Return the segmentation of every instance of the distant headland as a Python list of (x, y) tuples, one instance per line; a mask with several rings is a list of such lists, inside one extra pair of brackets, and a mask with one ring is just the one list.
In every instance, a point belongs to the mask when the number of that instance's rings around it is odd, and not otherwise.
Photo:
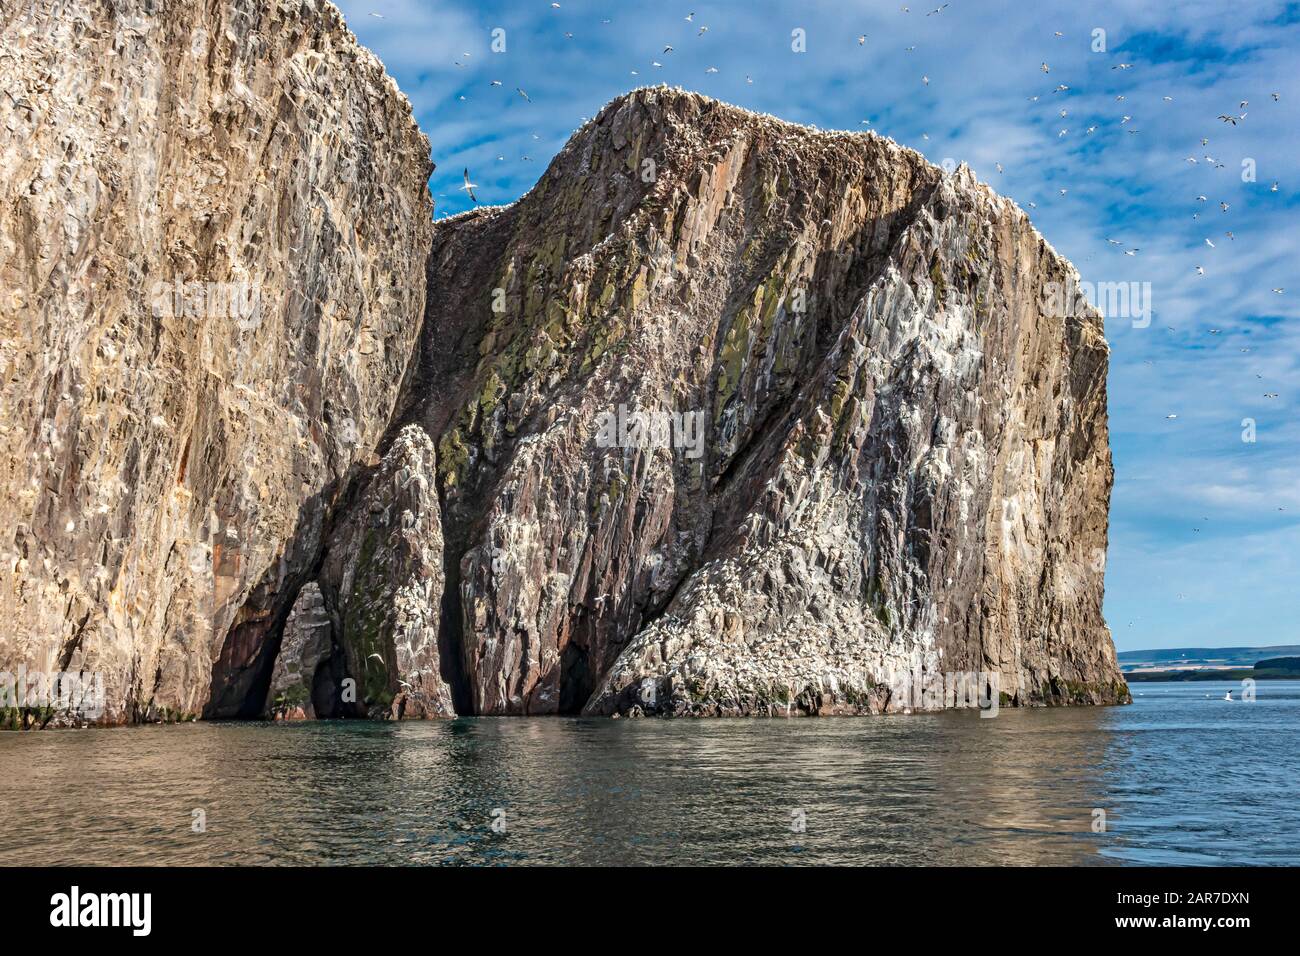
[(1127, 682), (1265, 679), (1300, 679), (1300, 645), (1277, 645), (1254, 647), (1200, 648), (1170, 648), (1118, 652), (1121, 669)]

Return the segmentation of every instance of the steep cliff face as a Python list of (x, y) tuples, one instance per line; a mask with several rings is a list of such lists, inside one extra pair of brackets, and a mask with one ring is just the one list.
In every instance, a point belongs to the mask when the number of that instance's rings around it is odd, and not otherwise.
[[(1009, 702), (1114, 702), (1128, 697), (1100, 611), (1111, 468), (1106, 431), (1106, 349), (1099, 315), (1086, 308), (1070, 318), (1043, 314), (1043, 287), (1073, 274), (1016, 208), (961, 171), (949, 177), (914, 153), (871, 135), (814, 132), (680, 92), (654, 88), (621, 97), (578, 133), (520, 202), (439, 222), (430, 255), (428, 305), (417, 366), (399, 401), (392, 434), (437, 442), (436, 473), (427, 455), (409, 471), (440, 491), (442, 522), (427, 527), (444, 552), (439, 695), (460, 713), (511, 714), (654, 712), (680, 714), (858, 713), (917, 706), (899, 695), (891, 676), (992, 672)], [(342, 522), (402, 506), (387, 480), (375, 482), (382, 497), (348, 506)], [(386, 592), (353, 579), (354, 596), (337, 599), (370, 601)], [(407, 574), (398, 556), (379, 576), (389, 582)], [(342, 642), (369, 646), (345, 620)]]
[(73, 0), (57, 4), (5, 3), (0, 10), (0, 281), (0, 669), (87, 670), (104, 674), (108, 722), (261, 711), (288, 608), (264, 599), (312, 570), (333, 504), (384, 433), (418, 335), (431, 230), (428, 146), (396, 86), (325, 1)]
[[(1042, 314), (1043, 287), (1073, 274), (1016, 208), (961, 171), (949, 178), (914, 153), (871, 135), (814, 132), (676, 91), (645, 90), (616, 101), (574, 137), (535, 189), (515, 206), (442, 223), (434, 239), (424, 364), (439, 387), (403, 412), (439, 438), (447, 540), (456, 545), (464, 678), (474, 713), (649, 711), (712, 714), (862, 711), (904, 706), (886, 685), (890, 672), (994, 671), (1011, 701), (1114, 701), (1127, 697), (1100, 609), (1111, 467), (1106, 430), (1106, 349), (1099, 316), (1089, 309), (1069, 318)], [(620, 408), (701, 415), (702, 443), (683, 430), (668, 447), (600, 447), (602, 417)], [(450, 360), (429, 354), (457, 342)]]
[[(389, 717), (564, 713), (775, 714), (871, 712), (904, 708), (890, 675), (992, 672), (1011, 702), (1115, 702), (1127, 697), (1100, 609), (1111, 469), (1106, 428), (1106, 345), (1097, 313), (1045, 314), (1042, 289), (1073, 274), (1012, 203), (873, 134), (819, 133), (671, 89), (644, 89), (617, 99), (578, 132), (523, 200), (430, 224), (427, 150), (404, 101), (324, 2), (150, 5), (82, 3), (73, 18), (7, 17), (0, 78), (23, 97), (0, 105), (3, 261), (4, 400), (0, 515), (13, 538), (0, 556), (0, 665), (105, 671), (113, 721), (173, 716)], [(150, 307), (157, 280), (254, 281), (262, 296), (257, 315), (167, 314)]]

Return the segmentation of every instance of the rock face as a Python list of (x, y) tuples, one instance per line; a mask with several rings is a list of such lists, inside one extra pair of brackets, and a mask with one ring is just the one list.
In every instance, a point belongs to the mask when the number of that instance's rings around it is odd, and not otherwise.
[(455, 716), (449, 688), (442, 676), (438, 641), (445, 581), (441, 517), (436, 485), (436, 451), (426, 432), (410, 425), (402, 429), (375, 472), (366, 479), (364, 493), (346, 512), (328, 540), (318, 578), (336, 622), (336, 641), (344, 655), (342, 674), (353, 675), (360, 686), (353, 705), (343, 713), (393, 716)]
[(286, 608), (264, 599), (305, 575), (349, 474), (385, 433), (418, 334), (432, 224), (427, 141), (412, 119), (409, 105), (374, 57), (358, 46), (333, 6), (314, 0), (209, 3), (198, 0), (71, 0), (0, 6), (0, 194), (0, 669), (89, 670), (104, 674), (108, 722), (213, 714), (256, 714), (263, 708)]
[[(890, 675), (992, 672), (1009, 703), (1115, 702), (1128, 699), (1100, 608), (1111, 470), (1106, 421), (1107, 348), (1095, 310), (1049, 315), (1043, 288), (1074, 275), (1017, 209), (962, 170), (950, 176), (887, 139), (797, 127), (675, 90), (642, 89), (614, 101), (573, 137), (530, 194), (514, 204), (430, 223), (427, 150), (404, 101), (326, 3), (210, 4), (84, 3), (66, 24), (7, 15), (0, 79), (23, 98), (0, 106), (2, 276), (4, 394), (0, 546), (0, 665), (104, 670), (114, 721), (171, 716), (392, 717), (554, 713), (778, 714), (875, 712), (903, 708)], [(161, 316), (148, 306), (154, 282), (251, 280), (262, 292), (258, 314)]]
[[(1106, 348), (1100, 315), (1085, 306), (1068, 317), (1043, 314), (1044, 287), (1075, 275), (1012, 203), (993, 194), (963, 168), (951, 177), (884, 138), (800, 128), (684, 93), (655, 88), (620, 98), (574, 136), (535, 188), (516, 205), (442, 221), (435, 232), (421, 364), (399, 414), (438, 439), (445, 536), (463, 671), (458, 709), (478, 714), (648, 712), (683, 714), (855, 713), (906, 707), (887, 683), (897, 673), (993, 672), (1010, 703), (1127, 700), (1101, 609), (1107, 509), (1112, 477), (1106, 425)], [(667, 434), (618, 436), (620, 408), (669, 423)]]

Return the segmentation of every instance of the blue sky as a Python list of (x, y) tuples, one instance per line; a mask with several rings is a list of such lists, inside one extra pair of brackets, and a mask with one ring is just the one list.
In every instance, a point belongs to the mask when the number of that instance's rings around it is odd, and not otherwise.
[[(1049, 241), (1092, 282), (1150, 282), (1154, 317), (1144, 329), (1122, 318), (1109, 318), (1111, 435), (1116, 468), (1105, 611), (1119, 648), (1300, 643), (1300, 189), (1300, 3), (1133, 2), (1091, 3), (953, 0), (936, 14), (937, 1), (832, 3), (562, 2), (453, 3), (440, 0), (339, 0), (354, 32), (380, 57), (411, 100), (438, 167), (430, 181), (440, 217), (467, 208), (458, 186), (467, 166), (484, 203), (507, 203), (526, 193), (574, 130), (611, 98), (638, 86), (666, 82), (785, 119), (826, 128), (877, 130), (939, 162), (967, 162), (981, 179), (1022, 204)], [(806, 53), (791, 50), (794, 29), (804, 30)], [(491, 51), (496, 28), (505, 30), (505, 53)], [(1246, 418), (1255, 419), (1256, 441), (1242, 441)], [(1255, 182), (1242, 180), (1245, 160), (1254, 161)], [(1095, 51), (1095, 29), (1105, 30), (1105, 51)], [(1245, 114), (1234, 126), (1217, 118)]]

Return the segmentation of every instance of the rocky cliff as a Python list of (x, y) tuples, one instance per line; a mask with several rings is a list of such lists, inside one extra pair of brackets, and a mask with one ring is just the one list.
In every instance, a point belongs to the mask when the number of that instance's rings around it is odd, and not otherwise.
[[(1111, 472), (1106, 420), (1107, 348), (1095, 310), (1044, 311), (1043, 288), (1074, 275), (1017, 208), (960, 170), (952, 176), (875, 134), (822, 133), (662, 87), (620, 97), (577, 132), (530, 193), (516, 203), (430, 223), (427, 150), (403, 100), (326, 4), (246, 2), (219, 23), (205, 4), (187, 4), (200, 25), (142, 2), (94, 5), (73, 25), (7, 21), (0, 72), (21, 101), (0, 104), (4, 262), (4, 370), (2, 526), (14, 534), (0, 563), (0, 664), (105, 670), (115, 721), (163, 716), (426, 716), (565, 713), (776, 714), (877, 712), (904, 708), (890, 675), (991, 672), (1008, 703), (1116, 702), (1128, 698), (1100, 610)], [(260, 319), (156, 316), (145, 301), (157, 277), (243, 277), (263, 290)]]
[(302, 578), (318, 550), (313, 543), (355, 464), (364, 461), (384, 433), (418, 333), (432, 217), (429, 150), (407, 103), (375, 58), (357, 45), (336, 9), (324, 1), (78, 0), (0, 6), (0, 388), (0, 670), (99, 671), (111, 722), (197, 715), (206, 706), (244, 712), (251, 684), (268, 681), (279, 625), (260, 595)]
[[(680, 92), (653, 88), (621, 98), (575, 135), (534, 189), (515, 205), (443, 221), (435, 232), (420, 366), (398, 415), (437, 441), (447, 566), (449, 650), (460, 650), (447, 675), (459, 709), (475, 713), (652, 712), (683, 714), (857, 713), (906, 706), (888, 686), (891, 673), (995, 672), (1010, 702), (1104, 702), (1127, 698), (1101, 611), (1107, 507), (1112, 478), (1106, 423), (1107, 350), (1099, 314), (1085, 307), (1069, 317), (1043, 314), (1043, 289), (1074, 274), (1014, 205), (977, 183), (966, 168), (949, 177), (915, 153), (873, 135), (815, 132)], [(670, 425), (655, 434), (601, 435), (622, 408)], [(672, 417), (697, 414), (699, 436)]]

